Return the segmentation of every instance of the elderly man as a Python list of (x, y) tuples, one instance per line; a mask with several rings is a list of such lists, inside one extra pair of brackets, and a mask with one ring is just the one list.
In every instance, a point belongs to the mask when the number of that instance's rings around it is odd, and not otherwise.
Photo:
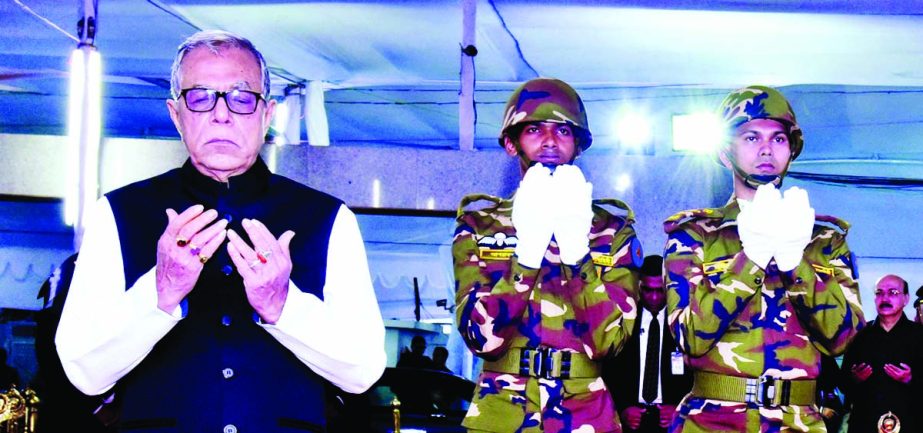
[(803, 137), (791, 106), (779, 91), (765, 86), (750, 86), (730, 93), (718, 108), (729, 134), (715, 156), (733, 175), (733, 196), (723, 208), (683, 211), (665, 221), (667, 240), (664, 269), (669, 324), (693, 371), (694, 383), (690, 394), (684, 399), (671, 426), (670, 432), (770, 432), (785, 431), (824, 432), (824, 422), (814, 408), (817, 378), (823, 354), (835, 356), (843, 352), (863, 323), (853, 258), (846, 242), (847, 223), (832, 217), (816, 216), (805, 191), (793, 187), (782, 195), (777, 189), (790, 165), (803, 149)]
[[(508, 155), (517, 159), (523, 176), (513, 200), (483, 195), (465, 196), (460, 207), (453, 244), (458, 328), (470, 350), (485, 361), (475, 394), (463, 425), (471, 431), (537, 433), (616, 432), (621, 428), (609, 393), (601, 377), (601, 359), (618, 352), (631, 334), (636, 316), (637, 272), (642, 260), (640, 245), (632, 228), (633, 214), (626, 204), (615, 200), (592, 200), (592, 186), (572, 162), (592, 144), (583, 102), (572, 87), (560, 80), (540, 78), (523, 83), (511, 96), (504, 111), (504, 121), (499, 140)], [(480, 210), (464, 211), (465, 206), (482, 198), (490, 203)], [(602, 206), (608, 203), (628, 212), (626, 216), (615, 216)]]
[(263, 57), (248, 40), (226, 32), (202, 31), (188, 38), (178, 49), (171, 75), (172, 97), (166, 103), (190, 157), (182, 167), (108, 193), (99, 201), (88, 227), (56, 337), (57, 349), (68, 377), (85, 394), (100, 394), (115, 386), (123, 402), (120, 430), (246, 433), (322, 429), (324, 424), (324, 389), (326, 380), (348, 392), (360, 393), (372, 385), (384, 370), (383, 325), (371, 283), (362, 241), (354, 215), (340, 200), (269, 172), (259, 155), (276, 103), (269, 99), (269, 73)]
[(919, 400), (923, 386), (923, 326), (908, 319), (903, 310), (910, 300), (908, 282), (897, 275), (885, 275), (876, 282), (875, 301), (878, 317), (859, 333), (845, 354), (843, 362), (844, 385), (848, 399), (852, 404), (848, 431), (852, 433), (881, 431), (886, 432), (899, 430), (881, 430), (888, 424), (894, 424), (902, 432), (920, 432)]

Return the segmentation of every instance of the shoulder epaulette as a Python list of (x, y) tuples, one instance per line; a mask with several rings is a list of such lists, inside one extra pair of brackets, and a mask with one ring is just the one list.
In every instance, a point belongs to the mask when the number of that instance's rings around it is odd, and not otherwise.
[(600, 206), (605, 205), (610, 205), (615, 207), (626, 211), (627, 213), (625, 217), (629, 224), (633, 224), (635, 221), (635, 216), (634, 212), (627, 203), (617, 199), (607, 198), (609, 199), (595, 199), (592, 201), (594, 205)]
[(720, 208), (703, 208), (699, 209), (687, 210), (678, 212), (665, 220), (664, 223), (664, 231), (667, 233), (671, 233), (686, 222), (697, 219), (719, 219), (723, 218), (723, 213)]
[(816, 221), (828, 223), (841, 231), (845, 235), (848, 231), (851, 226), (847, 221), (840, 219), (836, 217), (825, 215), (816, 215), (815, 218)]
[(465, 208), (470, 204), (482, 200), (484, 200), (492, 202), (498, 205), (504, 200), (499, 197), (487, 194), (480, 194), (471, 194), (463, 197), (459, 205), (457, 212), (457, 218), (462, 216), (465, 212)]

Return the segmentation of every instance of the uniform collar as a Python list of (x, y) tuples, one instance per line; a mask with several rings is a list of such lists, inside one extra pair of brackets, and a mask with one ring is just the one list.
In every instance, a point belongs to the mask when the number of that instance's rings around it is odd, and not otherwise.
[(739, 204), (736, 195), (732, 194), (728, 201), (727, 201), (723, 207), (716, 209), (718, 214), (717, 216), (721, 218), (721, 222), (720, 227), (724, 227), (728, 225), (736, 225), (736, 220), (740, 212)]

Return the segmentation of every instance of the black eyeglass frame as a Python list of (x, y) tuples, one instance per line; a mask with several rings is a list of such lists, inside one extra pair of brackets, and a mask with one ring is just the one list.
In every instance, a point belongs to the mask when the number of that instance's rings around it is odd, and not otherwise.
[[(258, 92), (242, 89), (232, 89), (228, 91), (221, 91), (200, 87), (194, 87), (190, 88), (182, 89), (178, 99), (182, 98), (187, 109), (193, 112), (202, 113), (210, 112), (216, 108), (219, 99), (224, 99), (226, 105), (231, 112), (236, 114), (245, 115), (253, 114), (256, 110), (260, 101), (266, 101), (262, 94)], [(188, 98), (186, 97), (187, 93), (194, 90), (204, 90), (215, 95), (212, 105), (207, 110), (197, 110), (189, 106)], [(243, 112), (235, 110), (228, 101), (227, 95), (234, 93), (234, 92), (250, 94), (256, 96), (256, 102), (253, 107), (253, 110), (249, 112)]]

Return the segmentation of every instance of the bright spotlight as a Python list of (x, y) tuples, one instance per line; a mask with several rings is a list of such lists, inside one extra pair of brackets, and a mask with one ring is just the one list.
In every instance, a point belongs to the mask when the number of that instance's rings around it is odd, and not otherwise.
[(68, 112), (68, 171), (65, 201), (64, 223), (82, 228), (86, 213), (98, 196), (98, 158), (101, 136), (101, 57), (93, 46), (84, 45), (73, 51), (70, 61), (70, 74)]
[(696, 153), (710, 153), (719, 147), (726, 138), (725, 126), (718, 116), (710, 112), (674, 115), (672, 119), (673, 143), (673, 151), (686, 151)]
[(652, 130), (650, 122), (647, 117), (636, 113), (630, 113), (620, 117), (615, 126), (616, 130), (616, 135), (620, 143), (630, 148), (637, 149), (642, 148), (649, 143), (652, 137)]
[(377, 208), (381, 207), (381, 180), (377, 179), (373, 179), (372, 186), (372, 207)]
[(320, 81), (310, 81), (305, 89), (306, 95), (306, 102), (304, 106), (306, 130), (309, 146), (329, 147), (330, 143), (328, 120), (325, 108), (324, 84)]
[(631, 178), (626, 172), (617, 176), (613, 187), (617, 192), (622, 193), (628, 190), (631, 186)]

